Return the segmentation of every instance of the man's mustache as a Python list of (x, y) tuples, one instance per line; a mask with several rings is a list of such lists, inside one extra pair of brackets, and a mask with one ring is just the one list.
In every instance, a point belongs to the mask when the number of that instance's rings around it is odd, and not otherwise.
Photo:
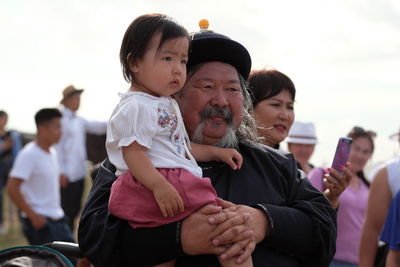
[(204, 121), (210, 117), (218, 116), (222, 117), (226, 120), (228, 124), (231, 124), (233, 122), (233, 118), (232, 114), (228, 109), (222, 108), (218, 108), (212, 107), (214, 108), (208, 108), (200, 112), (200, 116), (202, 121)]

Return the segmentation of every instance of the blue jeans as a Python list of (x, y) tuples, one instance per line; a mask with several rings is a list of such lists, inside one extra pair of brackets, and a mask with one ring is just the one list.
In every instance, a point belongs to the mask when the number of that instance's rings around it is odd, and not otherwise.
[(356, 267), (359, 265), (352, 263), (336, 260), (332, 260), (332, 261), (329, 266), (330, 267)]
[(28, 241), (32, 245), (40, 245), (54, 241), (75, 242), (71, 231), (69, 227), (65, 218), (58, 220), (53, 220), (47, 217), (47, 224), (40, 229), (35, 229), (28, 218), (20, 218), (22, 223), (22, 229), (24, 234)]

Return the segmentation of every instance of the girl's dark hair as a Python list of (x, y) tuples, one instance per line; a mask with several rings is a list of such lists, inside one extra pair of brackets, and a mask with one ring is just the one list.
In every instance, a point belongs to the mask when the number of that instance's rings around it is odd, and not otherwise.
[(258, 103), (266, 99), (277, 95), (282, 91), (287, 90), (292, 95), (292, 99), (294, 102), (295, 98), (296, 90), (294, 84), (290, 78), (286, 75), (276, 70), (269, 70), (264, 69), (260, 70), (256, 70), (251, 72), (248, 80), (252, 97), (253, 106), (255, 107)]
[(120, 52), (120, 60), (122, 67), (124, 77), (127, 82), (136, 82), (133, 74), (131, 71), (130, 66), (135, 62), (143, 57), (148, 48), (149, 43), (156, 33), (161, 33), (161, 39), (158, 48), (162, 47), (165, 41), (181, 37), (189, 38), (189, 35), (186, 29), (171, 18), (165, 15), (155, 13), (153, 14), (146, 14), (138, 17), (130, 24), (125, 33), (122, 42)]
[[(366, 138), (370, 141), (371, 145), (371, 153), (373, 153), (374, 149), (374, 138), (376, 137), (376, 133), (373, 131), (367, 131), (365, 130), (361, 127), (356, 126), (348, 133), (347, 137), (349, 137), (353, 139), (353, 141), (359, 138)], [(358, 177), (360, 177), (363, 182), (369, 187), (370, 186), (370, 182), (366, 179), (363, 171), (362, 170), (356, 173)]]

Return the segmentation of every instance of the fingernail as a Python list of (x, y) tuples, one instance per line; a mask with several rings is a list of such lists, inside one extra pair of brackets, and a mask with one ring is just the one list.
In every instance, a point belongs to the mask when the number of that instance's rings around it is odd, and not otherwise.
[(211, 217), (208, 219), (209, 223), (213, 223), (217, 220), (213, 217)]
[(218, 239), (214, 239), (212, 242), (212, 243), (214, 246), (218, 246), (219, 244), (219, 240)]
[(227, 255), (226, 254), (222, 254), (220, 257), (222, 258), (220, 259), (224, 259), (223, 260), (227, 258)]

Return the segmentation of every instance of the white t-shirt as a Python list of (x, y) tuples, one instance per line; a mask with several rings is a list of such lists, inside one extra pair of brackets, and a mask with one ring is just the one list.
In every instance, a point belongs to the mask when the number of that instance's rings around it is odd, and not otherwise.
[[(187, 150), (186, 140), (187, 136), (179, 109), (175, 101), (170, 97), (157, 97), (141, 92), (128, 92), (121, 95), (121, 100), (113, 112), (107, 126), (107, 131), (106, 148), (110, 161), (116, 166), (117, 170), (116, 175), (130, 171), (123, 158), (122, 151), (122, 147), (127, 146), (135, 141), (148, 149), (147, 153), (154, 167), (159, 168), (181, 168), (185, 169), (198, 177), (202, 177), (202, 173), (201, 169)], [(186, 158), (185, 153), (190, 155), (191, 160)]]
[(90, 121), (76, 115), (76, 113), (66, 107), (62, 111), (62, 134), (60, 142), (54, 146), (57, 151), (61, 173), (67, 176), (69, 182), (75, 182), (86, 177), (86, 171), (85, 162), (87, 158), (86, 143), (86, 133), (96, 134), (98, 135), (105, 134), (107, 125), (107, 123), (105, 122)]
[(37, 213), (44, 216), (49, 217), (55, 220), (62, 218), (64, 215), (60, 202), (60, 190), (59, 179), (60, 173), (56, 151), (52, 146), (49, 153), (41, 148), (33, 141), (26, 145), (17, 156), (16, 160), (10, 173), (10, 177), (14, 177), (24, 180), (21, 186), (21, 192), (28, 205)]

